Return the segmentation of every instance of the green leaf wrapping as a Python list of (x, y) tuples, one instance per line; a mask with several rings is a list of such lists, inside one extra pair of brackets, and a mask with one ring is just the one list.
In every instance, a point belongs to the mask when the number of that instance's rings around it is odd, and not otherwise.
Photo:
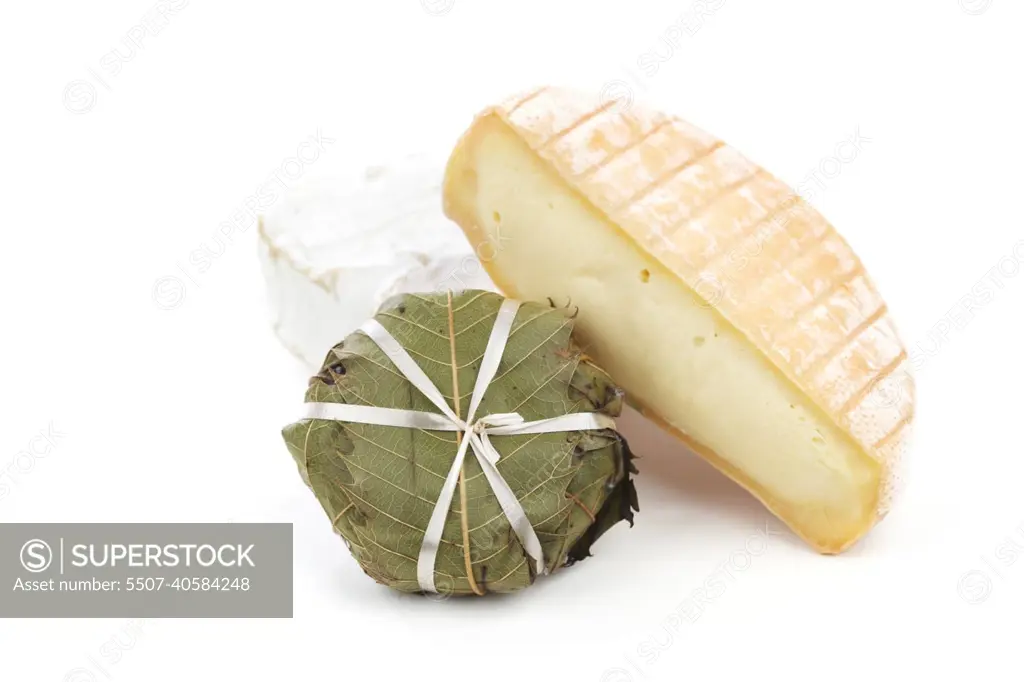
[[(401, 591), (418, 592), (416, 565), (424, 531), (456, 452), (456, 433), (309, 419), (288, 425), (282, 433), (303, 478), (365, 572), (379, 582)], [(490, 437), (501, 456), (497, 466), (517, 496), (540, 539), (549, 572), (589, 556), (590, 545), (606, 530), (622, 519), (632, 522), (637, 496), (629, 474), (636, 472), (627, 443), (614, 429)], [(615, 418), (622, 411), (623, 393), (604, 372), (589, 361), (572, 339), (573, 319), (565, 309), (525, 302), (517, 313), (500, 366), (475, 415), (518, 412), (527, 422), (577, 412), (601, 412)], [(452, 295), (401, 295), (386, 301), (375, 317), (406, 350), (453, 406), (451, 312), (459, 395), (458, 414), (465, 417), (479, 367), (502, 297), (490, 292), (468, 291)], [(331, 402), (437, 412), (436, 408), (406, 379), (370, 338), (356, 331), (332, 349), (306, 392), (306, 402)], [(532, 564), (513, 532), (475, 458), (470, 453), (464, 463), (471, 565), (476, 584), (487, 592), (511, 592), (529, 586), (535, 578)], [(445, 524), (435, 569), (435, 581), (439, 593), (472, 594), (464, 553), (460, 495), (457, 487)]]

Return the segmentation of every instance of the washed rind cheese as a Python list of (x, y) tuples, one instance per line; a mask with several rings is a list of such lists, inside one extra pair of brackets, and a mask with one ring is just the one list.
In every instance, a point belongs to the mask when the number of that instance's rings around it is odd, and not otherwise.
[(259, 219), (259, 253), (273, 328), (279, 339), (310, 371), (319, 367), (324, 352), (373, 314), (383, 302), (398, 293), (475, 289), (495, 289), (459, 230), (439, 210), (443, 161), (428, 154), (412, 154), (368, 168), (336, 172), (300, 181), (283, 194)]
[(789, 187), (715, 137), (675, 117), (558, 88), (544, 88), (515, 96), (481, 113), (455, 147), (445, 174), (444, 212), (462, 227), (472, 244), (499, 244), (494, 257), (483, 262), (495, 283), (509, 295), (529, 299), (549, 297), (580, 307), (578, 330), (585, 349), (625, 388), (634, 405), (748, 490), (819, 552), (836, 554), (851, 545), (887, 513), (899, 484), (898, 463), (907, 446), (916, 393), (906, 352), (884, 303), (856, 255), (828, 222)]

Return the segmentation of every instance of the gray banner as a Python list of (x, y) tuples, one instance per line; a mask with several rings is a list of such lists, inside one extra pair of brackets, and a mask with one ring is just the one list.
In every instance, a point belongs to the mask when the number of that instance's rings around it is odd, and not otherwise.
[(175, 617), (223, 618), (244, 617), (291, 618), (293, 607), (293, 537), (291, 524), (221, 524), (0, 524), (0, 617), (122, 617), (126, 618)]

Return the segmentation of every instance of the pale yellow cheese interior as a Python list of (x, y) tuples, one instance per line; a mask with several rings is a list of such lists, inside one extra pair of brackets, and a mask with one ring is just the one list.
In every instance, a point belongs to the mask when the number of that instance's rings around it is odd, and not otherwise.
[(496, 120), (457, 153), (448, 172), (464, 174), (455, 184), (454, 210), (475, 224), (471, 240), (500, 245), (496, 252), (488, 246), (482, 259), (495, 281), (511, 295), (540, 300), (550, 296), (563, 303), (568, 299), (581, 310), (577, 327), (589, 353), (628, 390), (632, 399), (688, 438), (697, 450), (756, 495), (800, 534), (824, 551), (839, 551), (873, 525), (882, 467), (867, 455), (768, 360), (753, 344), (683, 283), (635, 245), (628, 236), (576, 192), (506, 126)]

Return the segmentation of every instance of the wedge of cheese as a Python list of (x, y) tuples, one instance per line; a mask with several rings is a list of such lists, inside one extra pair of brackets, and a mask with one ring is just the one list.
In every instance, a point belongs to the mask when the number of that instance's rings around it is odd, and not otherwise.
[(674, 117), (553, 88), (544, 88), (514, 97), (480, 114), (448, 160), (444, 190), (444, 212), (461, 226), (473, 245), (497, 245), (482, 259), (495, 283), (510, 296), (570, 302), (580, 310), (577, 327), (590, 353), (628, 392), (635, 405), (752, 493), (818, 551), (836, 554), (851, 545), (887, 513), (897, 483), (896, 465), (905, 447), (914, 413), (914, 386), (905, 352), (884, 303), (855, 254), (824, 218), (781, 182), (716, 138)]

